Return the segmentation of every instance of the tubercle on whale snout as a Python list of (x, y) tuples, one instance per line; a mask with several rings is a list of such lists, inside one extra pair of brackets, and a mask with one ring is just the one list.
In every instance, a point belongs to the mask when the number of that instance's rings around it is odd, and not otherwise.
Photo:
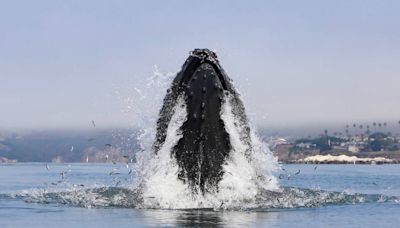
[(215, 53), (206, 49), (195, 49), (190, 55), (183, 65), (182, 70), (178, 73), (166, 95), (159, 116), (157, 123), (157, 129), (156, 140), (153, 147), (156, 154), (160, 150), (166, 138), (167, 130), (175, 109), (177, 98), (184, 95), (187, 112), (187, 119), (180, 128), (182, 136), (171, 152), (171, 156), (175, 157), (179, 168), (178, 178), (189, 185), (195, 192), (201, 191), (202, 193), (214, 189), (213, 191), (218, 190), (218, 184), (224, 173), (223, 166), (232, 148), (232, 144), (224, 123), (221, 117), (221, 113), (223, 102), (228, 97), (225, 93), (229, 94), (229, 102), (232, 103), (232, 113), (239, 118), (238, 120), (244, 128), (241, 139), (246, 140), (250, 147), (250, 135), (248, 124), (243, 105), (229, 78), (220, 65)]

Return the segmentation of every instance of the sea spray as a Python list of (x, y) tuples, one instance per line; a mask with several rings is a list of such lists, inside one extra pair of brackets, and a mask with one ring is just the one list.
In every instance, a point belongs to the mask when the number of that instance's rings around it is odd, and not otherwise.
[[(231, 101), (232, 97), (227, 93), (224, 97), (223, 107), (220, 114), (223, 120), (232, 143), (232, 150), (229, 157), (223, 167), (224, 175), (218, 186), (219, 191), (209, 191), (205, 194), (197, 194), (192, 192), (187, 185), (177, 178), (177, 174), (179, 168), (174, 158), (171, 154), (172, 149), (182, 136), (179, 131), (179, 129), (186, 119), (186, 108), (183, 96), (179, 98), (174, 108), (174, 114), (167, 131), (167, 138), (161, 149), (156, 156), (152, 150), (150, 145), (146, 145), (152, 140), (143, 141), (139, 138), (143, 150), (139, 156), (138, 162), (136, 166), (142, 181), (140, 185), (143, 189), (144, 207), (157, 208), (169, 208), (173, 209), (182, 208), (218, 208), (222, 205), (224, 208), (239, 207), (245, 207), (250, 204), (255, 204), (256, 196), (261, 191), (279, 189), (277, 181), (272, 172), (277, 166), (276, 160), (266, 146), (258, 138), (254, 131), (251, 131), (251, 145), (246, 145), (242, 139), (243, 135), (244, 127), (240, 120), (233, 110)], [(151, 83), (158, 86), (165, 83)], [(149, 126), (145, 129), (152, 129)]]
[(148, 162), (147, 166), (142, 173), (143, 175), (143, 197), (145, 206), (150, 207), (170, 208), (181, 207), (179, 203), (183, 196), (187, 195), (187, 188), (177, 177), (178, 169), (178, 165), (175, 159), (170, 153), (173, 148), (182, 136), (179, 131), (181, 126), (187, 118), (186, 108), (185, 103), (182, 97), (179, 97), (169, 126), (168, 125), (167, 136), (165, 142), (157, 154), (153, 152), (154, 156)]
[(219, 190), (217, 197), (224, 202), (225, 207), (240, 207), (245, 201), (247, 205), (255, 204), (255, 200), (260, 191), (271, 190), (279, 190), (277, 179), (271, 173), (277, 168), (277, 162), (265, 144), (261, 142), (253, 130), (251, 130), (250, 138), (251, 145), (246, 145), (242, 135), (245, 127), (232, 110), (232, 104), (230, 101), (234, 98), (230, 94), (226, 94), (221, 111), (221, 117), (224, 122), (226, 129), (229, 134), (232, 145), (232, 150), (228, 159), (223, 167), (224, 171), (224, 175), (219, 185)]

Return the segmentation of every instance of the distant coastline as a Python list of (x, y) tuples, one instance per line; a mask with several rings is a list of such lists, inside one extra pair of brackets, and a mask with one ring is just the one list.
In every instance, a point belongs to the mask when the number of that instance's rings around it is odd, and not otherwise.
[[(330, 135), (327, 128), (321, 133), (315, 137), (308, 136), (301, 138), (293, 139), (289, 137), (272, 137), (267, 140), (271, 150), (281, 163), (301, 163), (324, 164), (395, 164), (400, 163), (400, 132), (396, 131), (388, 131), (386, 121), (382, 124), (373, 122), (372, 127), (369, 125), (353, 124), (353, 129), (350, 131), (350, 125), (346, 125), (343, 132), (334, 132)], [(379, 131), (371, 131), (376, 128)]]
[[(67, 131), (41, 131), (21, 134), (13, 133), (0, 133), (0, 163), (44, 162), (49, 163), (119, 163), (134, 162), (136, 153), (141, 150), (137, 137), (139, 131), (135, 129), (103, 129), (99, 130), (71, 132)], [(330, 134), (326, 131), (315, 137), (308, 136), (304, 138), (292, 138), (292, 136), (272, 136), (266, 133), (260, 133), (261, 137), (267, 144), (280, 163), (323, 164), (400, 164), (400, 132), (385, 133), (379, 132), (367, 132), (363, 135), (359, 134), (350, 135), (337, 133)]]

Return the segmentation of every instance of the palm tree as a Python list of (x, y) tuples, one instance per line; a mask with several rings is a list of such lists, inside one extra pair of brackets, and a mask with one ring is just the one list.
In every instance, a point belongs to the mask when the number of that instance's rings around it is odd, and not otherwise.
[(376, 124), (377, 126), (376, 122), (373, 122), (374, 131), (376, 131)]
[(400, 128), (400, 119), (398, 122)]
[(385, 132), (385, 134), (388, 133), (387, 130), (387, 124), (385, 121), (383, 124), (383, 132)]
[(324, 132), (326, 139), (326, 145), (330, 146), (330, 143), (328, 135), (328, 130), (326, 129), (325, 128)]

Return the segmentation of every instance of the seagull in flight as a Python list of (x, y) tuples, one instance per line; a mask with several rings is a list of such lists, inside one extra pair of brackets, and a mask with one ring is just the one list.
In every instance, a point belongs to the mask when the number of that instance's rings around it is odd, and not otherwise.
[(119, 170), (115, 168), (116, 169), (114, 169), (108, 174), (111, 175), (118, 175), (121, 173), (117, 171)]

